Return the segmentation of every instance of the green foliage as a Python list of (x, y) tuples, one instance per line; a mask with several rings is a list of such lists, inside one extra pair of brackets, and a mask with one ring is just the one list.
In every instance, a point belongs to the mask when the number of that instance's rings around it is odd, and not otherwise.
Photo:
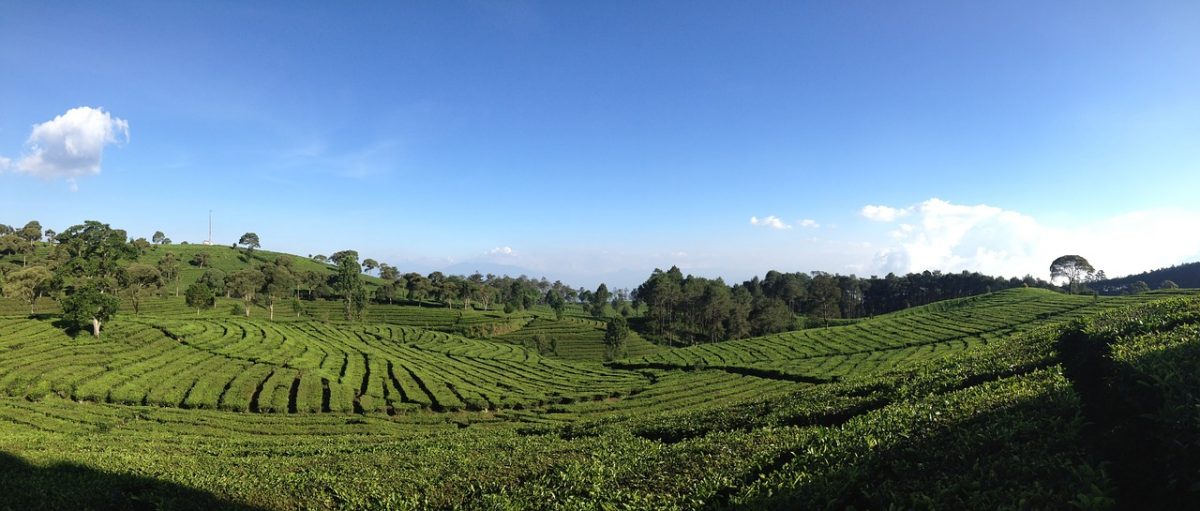
[(1079, 285), (1094, 275), (1096, 271), (1094, 267), (1084, 258), (1078, 255), (1066, 255), (1056, 258), (1050, 265), (1051, 279), (1066, 279), (1068, 284), (1068, 288), (1070, 292), (1075, 293), (1079, 291)]
[(77, 288), (62, 301), (62, 319), (74, 329), (81, 330), (90, 327), (94, 336), (99, 337), (102, 325), (116, 315), (120, 305), (119, 299), (107, 293), (102, 287), (93, 283), (89, 283)]
[(606, 360), (612, 360), (624, 356), (625, 350), (625, 343), (629, 333), (629, 328), (624, 316), (617, 316), (607, 321), (604, 339), (604, 343), (606, 347)]
[[(761, 508), (1046, 508), (1131, 506), (1125, 459), (1097, 452), (1092, 404), (1099, 394), (1136, 427), (1123, 427), (1161, 468), (1150, 469), (1164, 496), (1189, 503), (1197, 435), (1196, 406), (1200, 302), (1167, 292), (1093, 299), (1029, 288), (936, 303), (853, 322), (828, 319), (832, 326), (678, 349), (654, 346), (629, 329), (622, 314), (604, 322), (588, 318), (594, 295), (556, 310), (554, 296), (567, 297), (563, 287), (531, 280), (431, 275), (444, 299), (465, 307), (377, 305), (350, 322), (337, 321), (345, 301), (295, 300), (296, 287), (346, 283), (350, 273), (366, 293), (370, 279), (343, 253), (335, 272), (307, 259), (273, 259), (264, 252), (240, 262), (229, 247), (159, 247), (187, 261), (196, 250), (212, 254), (213, 269), (184, 268), (184, 283), (228, 276), (236, 294), (246, 299), (236, 281), (258, 274), (250, 299), (234, 308), (267, 303), (268, 274), (288, 267), (295, 281), (286, 294), (299, 318), (233, 318), (196, 310), (190, 284), (184, 298), (147, 299), (142, 314), (106, 325), (104, 342), (69, 338), (50, 321), (14, 313), (0, 319), (0, 448), (33, 468), (67, 461), (100, 474), (153, 474), (162, 481), (142, 482), (135, 500), (169, 507), (179, 493), (163, 481), (264, 508), (537, 508), (640, 509)], [(683, 305), (665, 320), (688, 323), (689, 340), (753, 327), (703, 319), (703, 302), (714, 312), (745, 306), (741, 317), (752, 318), (756, 299), (785, 311), (818, 306), (808, 283), (770, 274), (771, 293), (695, 279), (679, 281)], [(21, 470), (0, 482), (0, 493), (39, 499), (32, 507), (101, 508), (51, 483), (30, 480)], [(1087, 385), (1068, 339), (1078, 335), (1100, 350), (1102, 384)], [(636, 359), (600, 364), (601, 352), (618, 338)], [(492, 299), (514, 307), (506, 314), (473, 310), (467, 303), (485, 303), (485, 288), (496, 290)], [(87, 477), (97, 495), (134, 491), (103, 478)], [(72, 298), (82, 300), (103, 280), (78, 278)], [(123, 261), (116, 275), (128, 280), (132, 266)], [(825, 317), (805, 311), (820, 326)]]
[(159, 261), (156, 266), (164, 284), (173, 284), (175, 287), (175, 295), (179, 296), (180, 278), (181, 273), (180, 268), (179, 259), (174, 252), (167, 252)]
[(44, 266), (30, 266), (23, 269), (15, 271), (5, 277), (3, 287), (4, 295), (18, 298), (29, 304), (31, 314), (35, 313), (35, 307), (38, 299), (53, 292), (56, 284), (53, 273)]
[(274, 321), (274, 306), (277, 301), (287, 296), (295, 290), (297, 285), (297, 280), (292, 272), (290, 258), (279, 256), (270, 264), (266, 264), (260, 267), (261, 275), (261, 294), (270, 312), (270, 319)]
[(360, 277), (362, 269), (357, 260), (357, 252), (350, 250), (346, 250), (334, 254), (331, 258), (337, 265), (337, 270), (334, 276), (333, 285), (334, 290), (342, 299), (344, 307), (343, 313), (346, 320), (361, 319), (367, 305), (367, 294), (366, 289)]
[(163, 285), (164, 275), (155, 267), (139, 263), (132, 263), (121, 272), (119, 281), (122, 287), (127, 290), (133, 305), (135, 315), (139, 314), (141, 304), (148, 294), (152, 293)]
[(258, 234), (251, 232), (247, 232), (240, 237), (237, 244), (246, 247), (247, 252), (251, 252), (255, 249), (260, 248), (260, 240)]
[(78, 283), (92, 281), (98, 286), (110, 290), (115, 287), (115, 281), (120, 270), (122, 261), (135, 258), (137, 254), (136, 249), (126, 242), (126, 232), (95, 221), (88, 221), (83, 224), (73, 226), (57, 235), (52, 257), (58, 263), (57, 273), (68, 281), (68, 286), (73, 286)]
[(210, 255), (206, 252), (196, 252), (193, 256), (189, 262), (191, 265), (196, 266), (201, 268), (205, 268), (209, 266)]
[(216, 298), (212, 289), (208, 286), (199, 282), (189, 285), (184, 294), (187, 306), (196, 309), (198, 316), (201, 310), (208, 310), (213, 308), (216, 302)]
[(246, 317), (250, 317), (250, 306), (256, 297), (258, 292), (264, 286), (264, 277), (262, 272), (247, 268), (233, 273), (226, 277), (226, 288), (233, 294), (241, 298), (243, 302), (243, 312)]

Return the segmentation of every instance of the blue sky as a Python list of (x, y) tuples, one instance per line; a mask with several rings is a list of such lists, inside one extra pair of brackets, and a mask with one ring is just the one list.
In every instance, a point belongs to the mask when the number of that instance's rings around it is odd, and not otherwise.
[[(1057, 252), (1083, 254), (1112, 276), (1200, 258), (1200, 45), (1200, 5), (1195, 2), (851, 2), (435, 2), (325, 3), (5, 2), (0, 11), (0, 223), (21, 224), (32, 218), (56, 229), (95, 218), (147, 237), (160, 228), (177, 241), (205, 239), (207, 210), (215, 210), (217, 242), (230, 243), (246, 230), (259, 233), (266, 248), (307, 255), (351, 248), (407, 271), (508, 265), (583, 285), (634, 285), (658, 265), (739, 281), (770, 269), (868, 274), (929, 269), (1043, 276)], [(93, 138), (100, 150), (53, 162), (55, 136)]]

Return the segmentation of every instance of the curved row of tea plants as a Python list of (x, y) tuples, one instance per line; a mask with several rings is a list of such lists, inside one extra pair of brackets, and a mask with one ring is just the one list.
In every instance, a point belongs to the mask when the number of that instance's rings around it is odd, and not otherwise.
[(70, 338), (48, 320), (0, 320), (0, 388), (10, 395), (38, 397), (51, 393), (80, 400), (263, 412), (326, 412), (391, 413), (422, 408), (445, 410), (526, 407), (559, 402), (600, 399), (627, 394), (645, 387), (649, 380), (637, 373), (559, 362), (514, 345), (475, 340), (410, 327), (333, 325), (316, 322), (275, 323), (262, 320), (161, 320), (128, 318), (117, 322), (102, 339)]

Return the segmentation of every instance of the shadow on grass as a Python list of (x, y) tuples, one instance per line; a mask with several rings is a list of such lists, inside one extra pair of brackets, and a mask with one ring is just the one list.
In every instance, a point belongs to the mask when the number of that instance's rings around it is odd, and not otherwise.
[[(1079, 405), (1069, 392), (1059, 389), (1037, 398), (996, 405), (995, 409), (983, 409), (967, 418), (943, 424), (931, 430), (924, 427), (906, 433), (912, 437), (899, 440), (884, 448), (863, 449), (847, 438), (871, 433), (867, 430), (845, 432), (833, 449), (842, 453), (831, 456), (798, 457), (777, 468), (777, 486), (743, 496), (727, 507), (744, 509), (974, 509), (1021, 508), (1025, 509), (1100, 508), (1111, 506), (1106, 482), (1099, 469), (1090, 463), (1080, 443), (1081, 420), (1074, 413)], [(799, 451), (822, 452), (827, 446), (821, 443)], [(903, 416), (887, 417), (886, 413), (877, 418), (882, 421), (904, 421)], [(1003, 386), (992, 391), (1005, 392)]]
[(0, 510), (94, 510), (98, 511), (117, 510), (202, 510), (215, 509), (251, 511), (257, 508), (225, 500), (203, 491), (164, 481), (138, 476), (114, 474), (79, 465), (62, 463), (43, 468), (31, 465), (20, 458), (8, 453), (0, 452)]

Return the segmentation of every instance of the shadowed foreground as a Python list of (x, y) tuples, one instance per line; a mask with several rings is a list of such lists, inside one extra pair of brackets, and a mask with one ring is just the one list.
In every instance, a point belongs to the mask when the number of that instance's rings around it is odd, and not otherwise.
[(11, 454), (0, 452), (0, 510), (202, 510), (217, 509), (250, 511), (256, 508), (224, 500), (205, 492), (171, 483), (144, 477), (114, 474), (72, 464), (58, 464), (43, 468), (34, 466)]

